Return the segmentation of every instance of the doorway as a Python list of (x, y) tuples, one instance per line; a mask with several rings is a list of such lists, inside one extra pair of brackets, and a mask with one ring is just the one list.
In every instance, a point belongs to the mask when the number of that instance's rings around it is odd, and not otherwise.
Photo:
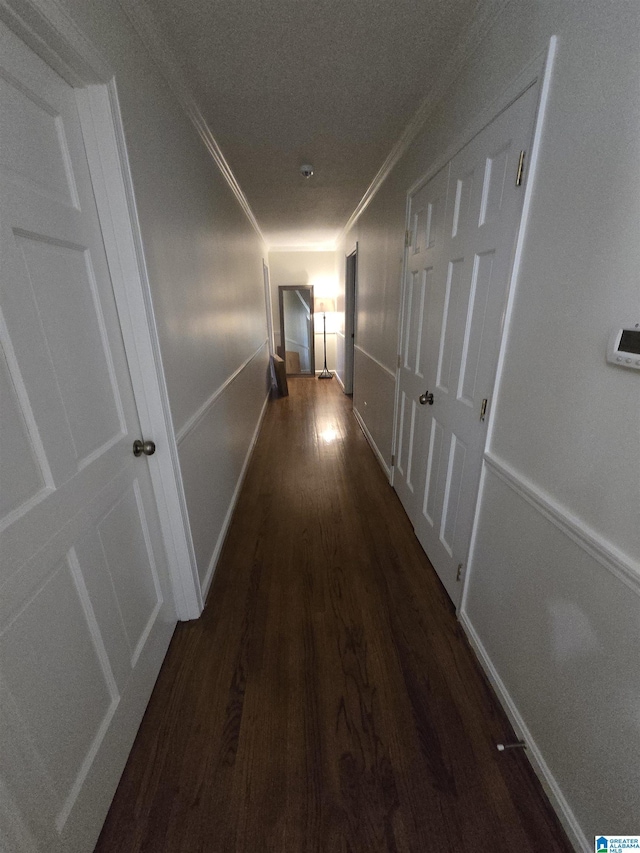
[(354, 375), (354, 365), (356, 326), (357, 265), (357, 243), (355, 248), (350, 254), (346, 256), (345, 287), (344, 356), (344, 392), (348, 395), (353, 395)]
[(285, 361), (287, 375), (315, 376), (314, 329), (313, 315), (314, 311), (313, 286), (286, 285), (279, 288), (280, 340), (279, 354)]

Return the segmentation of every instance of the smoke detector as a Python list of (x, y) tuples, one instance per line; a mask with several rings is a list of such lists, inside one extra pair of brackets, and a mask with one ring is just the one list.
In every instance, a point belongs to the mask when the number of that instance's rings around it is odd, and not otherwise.
[(314, 173), (314, 169), (312, 165), (308, 164), (304, 164), (300, 166), (300, 173), (308, 180)]

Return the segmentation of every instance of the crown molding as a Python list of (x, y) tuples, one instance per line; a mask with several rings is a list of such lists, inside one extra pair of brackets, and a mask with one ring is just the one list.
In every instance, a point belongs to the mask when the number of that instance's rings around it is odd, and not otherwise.
[(56, 0), (0, 0), (0, 19), (67, 82), (74, 87), (108, 83), (113, 75), (112, 68), (105, 58), (87, 38), (63, 6)]
[(185, 113), (195, 128), (210, 155), (216, 164), (250, 223), (262, 241), (266, 246), (266, 241), (249, 203), (194, 97), (184, 76), (162, 36), (153, 16), (144, 0), (118, 0), (121, 7)]
[(393, 169), (412, 143), (447, 90), (458, 77), (465, 61), (474, 51), (490, 29), (496, 19), (512, 0), (486, 0), (469, 22), (449, 59), (444, 65), (435, 82), (396, 142), (339, 235), (338, 242), (343, 240), (372, 200)]

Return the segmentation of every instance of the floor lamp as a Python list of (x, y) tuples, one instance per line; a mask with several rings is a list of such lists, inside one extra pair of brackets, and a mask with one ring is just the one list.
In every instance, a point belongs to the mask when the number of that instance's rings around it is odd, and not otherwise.
[(328, 370), (327, 363), (326, 334), (326, 313), (332, 313), (336, 310), (334, 298), (329, 297), (317, 297), (314, 302), (314, 313), (323, 313), (323, 330), (324, 352), (324, 367), (322, 371), (318, 376), (318, 379), (329, 379), (333, 378), (333, 374)]

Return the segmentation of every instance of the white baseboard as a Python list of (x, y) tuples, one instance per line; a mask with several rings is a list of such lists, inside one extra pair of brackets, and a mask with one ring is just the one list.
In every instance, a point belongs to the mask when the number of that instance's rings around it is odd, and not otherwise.
[(219, 535), (202, 585), (202, 595), (206, 606), (206, 600), (215, 572), (217, 564), (237, 502), (239, 495), (245, 479), (249, 463), (251, 459), (270, 397), (270, 392), (265, 398), (243, 465), (242, 469), (235, 488)]
[(554, 777), (544, 759), (520, 713), (492, 662), (478, 635), (465, 612), (459, 611), (458, 617), (473, 649), (500, 701), (518, 737), (527, 744), (526, 755), (540, 781), (547, 796), (577, 853), (591, 853), (593, 845), (589, 843)]
[(336, 379), (341, 387), (343, 392), (345, 391), (345, 387), (343, 381), (337, 371), (335, 371), (334, 375)]
[(360, 414), (354, 405), (353, 412), (355, 417), (378, 461), (386, 475), (389, 482), (391, 478), (391, 469), (387, 464), (384, 458)]

